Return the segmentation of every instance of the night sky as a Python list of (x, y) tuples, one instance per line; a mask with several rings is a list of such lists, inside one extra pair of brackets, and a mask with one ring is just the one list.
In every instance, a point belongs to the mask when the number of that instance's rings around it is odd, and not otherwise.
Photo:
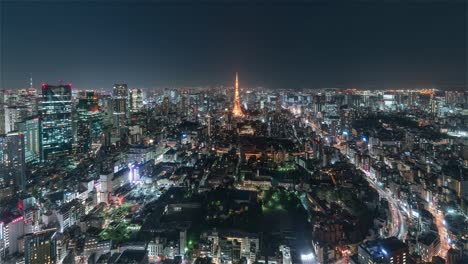
[(143, 88), (209, 85), (232, 85), (235, 71), (239, 72), (241, 85), (288, 88), (354, 87), (363, 88), (416, 88), (420, 87), (455, 88), (465, 87), (467, 75), (467, 9), (465, 1), (401, 1), (395, 0), (357, 1), (304, 1), (292, 3), (288, 1), (258, 1), (251, 3), (244, 1), (157, 1), (145, 0), (127, 1), (89, 0), (47, 1), (0, 1), (1, 20), (0, 89), (27, 88), (31, 71), (37, 88), (41, 82), (56, 83), (58, 79), (73, 83), (76, 88), (110, 88), (113, 83), (126, 82), (131, 87)]

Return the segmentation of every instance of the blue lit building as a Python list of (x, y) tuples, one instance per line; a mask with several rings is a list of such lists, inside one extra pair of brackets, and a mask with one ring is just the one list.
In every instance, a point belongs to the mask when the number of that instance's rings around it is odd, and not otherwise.
[(73, 136), (72, 121), (72, 94), (71, 85), (61, 85), (55, 86), (44, 84), (42, 86), (42, 98), (39, 106), (40, 128), (40, 155), (41, 161), (46, 161), (61, 157), (70, 154), (72, 147)]
[(392, 264), (401, 264), (410, 263), (408, 252), (408, 246), (404, 243), (395, 237), (391, 237), (384, 239), (379, 239), (365, 242), (359, 245), (358, 250), (358, 263), (375, 264), (385, 263)]

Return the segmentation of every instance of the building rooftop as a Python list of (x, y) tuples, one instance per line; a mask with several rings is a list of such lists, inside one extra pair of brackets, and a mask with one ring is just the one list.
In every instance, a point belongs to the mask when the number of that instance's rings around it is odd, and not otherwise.
[(147, 250), (134, 250), (128, 249), (120, 253), (115, 253), (111, 258), (108, 263), (142, 263), (145, 258), (147, 254)]
[(437, 244), (439, 241), (439, 237), (437, 233), (433, 232), (427, 232), (429, 233), (425, 233), (419, 237), (418, 241), (423, 244), (427, 246), (429, 246), (432, 244)]
[(10, 212), (2, 212), (0, 219), (0, 223), (2, 223), (6, 225), (12, 222), (16, 222), (21, 220), (23, 217), (21, 215), (12, 213)]
[(384, 239), (380, 239), (366, 242), (360, 245), (361, 248), (365, 250), (368, 254), (372, 256), (373, 259), (384, 259), (393, 252), (407, 249), (407, 245), (395, 237), (391, 237)]

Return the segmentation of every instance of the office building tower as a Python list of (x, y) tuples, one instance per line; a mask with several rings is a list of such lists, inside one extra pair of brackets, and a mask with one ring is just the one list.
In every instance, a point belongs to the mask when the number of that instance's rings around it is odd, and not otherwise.
[(317, 95), (314, 97), (313, 106), (315, 107), (313, 107), (315, 114), (322, 112), (323, 108), (323, 101), (326, 99), (321, 95)]
[(80, 93), (78, 103), (76, 108), (77, 120), (77, 130), (76, 134), (77, 148), (79, 153), (89, 153), (93, 142), (98, 142), (102, 134), (103, 115), (99, 108), (98, 101), (98, 96), (96, 92), (92, 91), (86, 91)]
[(130, 92), (130, 108), (131, 112), (139, 112), (143, 107), (143, 94), (141, 89), (132, 89)]
[(3, 134), (5, 134), (5, 98), (5, 90), (0, 90), (0, 135)]
[(212, 131), (211, 119), (211, 115), (209, 113), (206, 117), (207, 121), (207, 127), (208, 141), (211, 141)]
[(24, 138), (25, 154), (25, 158), (26, 162), (30, 162), (39, 161), (40, 155), (40, 151), (39, 128), (39, 116), (33, 116), (25, 119), (21, 122), (18, 123), (18, 131), (24, 134)]
[(17, 111), (16, 107), (12, 106), (5, 106), (3, 111), (4, 117), (4, 121), (3, 119), (4, 125), (4, 133), (7, 133), (15, 130), (15, 123), (19, 121), (20, 121), (19, 112), (20, 111)]
[(4, 90), (0, 90), (0, 104), (2, 104), (2, 106), (5, 102), (5, 95), (6, 91)]
[(4, 188), (13, 187), (17, 190), (24, 190), (26, 182), (25, 183), (26, 171), (25, 158), (24, 137), (22, 133), (16, 133), (10, 133), (6, 135), (0, 135), (0, 188)]
[(113, 118), (114, 120), (113, 113), (113, 103), (112, 96), (109, 94), (105, 94), (100, 92), (98, 98), (98, 102), (101, 113), (102, 111), (103, 117), (103, 121), (105, 125), (107, 125), (111, 126), (113, 123)]
[(19, 249), (18, 244), (18, 240), (23, 234), (23, 230), (24, 220), (23, 216), (16, 214), (7, 213), (3, 213), (0, 217), (0, 263), (3, 263), (2, 260), (9, 255), (18, 253)]
[(185, 92), (182, 92), (180, 100), (179, 113), (180, 114), (183, 116), (186, 116), (187, 114), (187, 91), (183, 91)]
[(24, 240), (24, 246), (25, 264), (56, 264), (56, 248), (55, 229), (50, 229), (42, 231), (25, 235)]
[(71, 152), (73, 139), (72, 120), (72, 94), (71, 85), (61, 85), (55, 86), (44, 84), (42, 87), (42, 95), (39, 108), (40, 126), (40, 157), (43, 162), (67, 155)]
[(28, 107), (24, 106), (6, 106), (4, 110), (5, 124), (5, 133), (6, 133), (17, 130), (18, 128), (17, 123), (20, 122), (29, 115)]
[(169, 97), (165, 96), (163, 99), (162, 108), (163, 115), (166, 116), (169, 114), (170, 110), (170, 106)]
[(128, 88), (126, 84), (115, 84), (113, 87), (112, 97), (113, 105), (114, 126), (119, 132), (125, 126), (127, 118), (129, 117), (129, 92)]

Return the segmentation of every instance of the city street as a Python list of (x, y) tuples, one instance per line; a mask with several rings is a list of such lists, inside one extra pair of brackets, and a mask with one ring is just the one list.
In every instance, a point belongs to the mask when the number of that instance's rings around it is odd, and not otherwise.
[(372, 187), (379, 193), (380, 197), (384, 198), (388, 201), (391, 208), (392, 214), (392, 228), (389, 236), (394, 236), (402, 240), (406, 239), (406, 235), (407, 229), (406, 224), (403, 218), (403, 215), (396, 199), (393, 198), (392, 195), (378, 187), (370, 178), (369, 172), (362, 170), (366, 175), (366, 179), (369, 183), (371, 187)]
[(438, 255), (444, 258), (446, 257), (447, 253), (447, 252), (450, 248), (450, 245), (448, 240), (446, 226), (445, 228), (444, 221), (444, 216), (442, 213), (438, 213), (434, 207), (433, 205), (429, 207), (429, 211), (433, 216), (435, 220), (435, 223), (437, 227), (440, 241), (440, 246), (439, 250)]

